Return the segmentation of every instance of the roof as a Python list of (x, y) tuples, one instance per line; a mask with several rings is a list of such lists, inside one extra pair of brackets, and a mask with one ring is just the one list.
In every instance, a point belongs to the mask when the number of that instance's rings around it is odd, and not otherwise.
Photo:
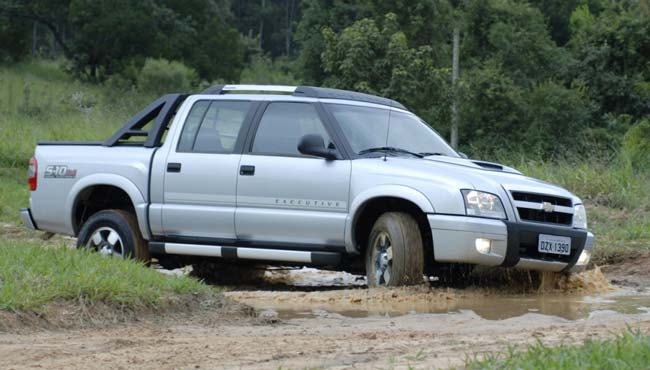
[(299, 97), (306, 97), (326, 99), (337, 99), (357, 101), (378, 104), (408, 110), (405, 106), (394, 100), (373, 95), (345, 90), (318, 87), (304, 86), (265, 85), (264, 85), (216, 85), (205, 90), (200, 94), (225, 94), (231, 92), (241, 91), (260, 92), (270, 92), (290, 94)]

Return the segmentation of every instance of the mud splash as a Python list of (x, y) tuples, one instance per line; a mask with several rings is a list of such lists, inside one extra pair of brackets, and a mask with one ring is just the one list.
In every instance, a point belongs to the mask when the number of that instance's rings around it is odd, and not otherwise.
[(541, 278), (540, 285), (538, 289), (538, 293), (557, 292), (589, 294), (604, 293), (617, 290), (609, 281), (597, 265), (594, 269), (585, 271), (581, 273), (568, 275), (546, 272), (541, 274)]
[[(229, 298), (261, 310), (275, 310), (280, 318), (311, 317), (333, 315), (352, 317), (363, 317), (381, 315), (396, 316), (414, 313), (428, 313), (451, 314), (470, 310), (485, 319), (500, 320), (535, 313), (559, 317), (571, 320), (583, 319), (598, 311), (613, 311), (623, 313), (646, 312), (650, 306), (650, 290), (640, 292), (628, 289), (617, 289), (612, 286), (600, 270), (596, 269), (568, 276), (560, 274), (530, 274), (519, 272), (506, 272), (507, 277), (499, 277), (504, 281), (511, 279), (510, 286), (506, 283), (499, 286), (473, 287), (463, 289), (423, 286), (400, 288), (367, 289), (359, 287), (361, 281), (353, 275), (318, 271), (313, 269), (277, 272), (267, 272), (267, 279), (273, 283), (273, 290), (233, 291), (225, 293)], [(304, 291), (299, 287), (327, 286), (331, 290)], [(280, 281), (289, 284), (288, 291), (278, 291), (277, 285)], [(486, 279), (484, 273), (480, 279)]]

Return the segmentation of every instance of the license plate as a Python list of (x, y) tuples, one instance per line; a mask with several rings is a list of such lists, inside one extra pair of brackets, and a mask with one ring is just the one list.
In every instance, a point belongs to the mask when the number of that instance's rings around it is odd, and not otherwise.
[(571, 238), (568, 237), (540, 234), (538, 244), (538, 251), (543, 253), (547, 253), (565, 255), (570, 255), (571, 249)]

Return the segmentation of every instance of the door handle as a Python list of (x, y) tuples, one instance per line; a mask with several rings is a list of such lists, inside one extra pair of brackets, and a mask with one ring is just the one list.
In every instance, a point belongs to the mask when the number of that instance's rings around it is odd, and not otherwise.
[(242, 165), (240, 168), (240, 175), (245, 176), (253, 176), (255, 172), (255, 166), (247, 165)]
[(181, 171), (181, 163), (168, 163), (167, 166), (167, 172), (174, 173), (180, 173)]

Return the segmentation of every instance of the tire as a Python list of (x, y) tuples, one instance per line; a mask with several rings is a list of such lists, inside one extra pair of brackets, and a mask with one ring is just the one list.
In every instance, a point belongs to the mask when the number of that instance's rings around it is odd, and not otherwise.
[(108, 257), (127, 258), (131, 258), (149, 264), (150, 258), (147, 242), (142, 238), (135, 216), (128, 212), (121, 210), (104, 210), (94, 214), (84, 223), (78, 236), (77, 244), (77, 248), (83, 248), (92, 249)]
[(379, 217), (371, 230), (366, 248), (365, 261), (368, 287), (417, 285), (423, 283), (424, 265), (423, 241), (418, 224), (413, 217), (408, 214), (399, 212), (388, 212)]

